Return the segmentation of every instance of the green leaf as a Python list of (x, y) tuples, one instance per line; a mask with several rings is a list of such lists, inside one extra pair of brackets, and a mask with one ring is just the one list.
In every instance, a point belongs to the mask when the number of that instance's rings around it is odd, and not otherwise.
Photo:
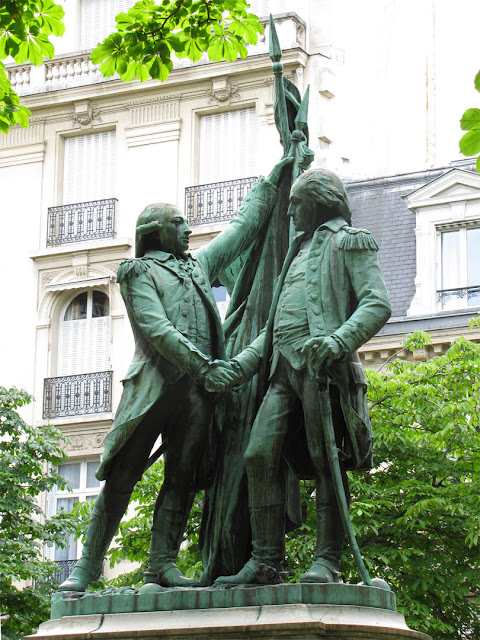
[(106, 77), (110, 77), (115, 74), (116, 70), (116, 56), (112, 55), (104, 62), (103, 63), (100, 68), (101, 73)]
[(473, 108), (466, 110), (461, 119), (461, 129), (467, 131), (480, 128), (480, 109), (476, 108)]
[(474, 83), (476, 90), (480, 92), (480, 70), (475, 77)]
[(465, 134), (460, 140), (459, 147), (460, 145), (460, 150), (464, 155), (469, 156), (475, 155), (480, 152), (480, 129), (474, 129)]
[(52, 59), (54, 55), (54, 47), (49, 41), (47, 37), (42, 35), (39, 35), (34, 39), (40, 50), (42, 55), (48, 58)]
[(147, 68), (143, 63), (139, 62), (137, 62), (135, 68), (135, 76), (142, 82), (148, 80), (150, 76)]
[(30, 40), (28, 43), (28, 59), (36, 66), (42, 64), (43, 60), (42, 52), (39, 47), (34, 41)]
[(99, 64), (108, 58), (116, 49), (115, 45), (110, 42), (104, 41), (104, 43), (97, 46), (92, 52), (90, 56), (90, 60), (95, 64)]

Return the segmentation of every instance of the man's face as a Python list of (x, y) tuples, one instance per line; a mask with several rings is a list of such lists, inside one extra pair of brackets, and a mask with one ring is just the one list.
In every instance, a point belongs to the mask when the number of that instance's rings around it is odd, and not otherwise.
[(189, 249), (189, 237), (192, 232), (190, 228), (186, 222), (182, 213), (178, 208), (173, 207), (166, 210), (164, 216), (161, 229), (157, 233), (157, 237), (160, 249), (166, 253), (170, 253), (176, 256), (181, 256)]
[(303, 183), (298, 183), (293, 186), (290, 195), (290, 202), (287, 215), (292, 218), (293, 224), (297, 231), (313, 232), (322, 224), (328, 221), (335, 215), (331, 209), (317, 202), (313, 202), (308, 190)]

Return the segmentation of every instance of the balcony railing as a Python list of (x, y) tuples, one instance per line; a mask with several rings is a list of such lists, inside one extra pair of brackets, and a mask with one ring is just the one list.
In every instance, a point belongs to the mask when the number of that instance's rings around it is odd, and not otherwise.
[(78, 560), (68, 560), (54, 561), (58, 568), (54, 572), (53, 578), (60, 582), (64, 582), (70, 575), (74, 567)]
[(48, 211), (47, 247), (95, 239), (110, 238), (114, 237), (115, 214), (117, 199), (112, 198), (81, 203), (50, 207)]
[(437, 300), (441, 303), (442, 309), (455, 308), (462, 308), (468, 306), (480, 306), (480, 285), (475, 286), (442, 290), (437, 291)]
[(257, 179), (256, 177), (246, 178), (189, 187), (185, 189), (185, 210), (188, 223), (194, 225), (199, 225), (224, 221), (228, 221), (234, 217), (243, 200)]
[(112, 371), (107, 371), (44, 379), (44, 396), (43, 415), (44, 419), (87, 414), (111, 412)]

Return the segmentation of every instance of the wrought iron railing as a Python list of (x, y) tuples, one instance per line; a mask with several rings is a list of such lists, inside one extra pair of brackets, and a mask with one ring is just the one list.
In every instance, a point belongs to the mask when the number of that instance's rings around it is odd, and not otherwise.
[(437, 298), (443, 309), (450, 302), (454, 300), (460, 300), (466, 298), (467, 306), (480, 306), (480, 285), (474, 286), (460, 288), (456, 288), (437, 291)]
[(107, 371), (44, 379), (44, 394), (43, 419), (96, 413), (111, 412), (112, 371)]
[(54, 572), (53, 578), (60, 582), (64, 582), (70, 575), (74, 567), (78, 560), (68, 560), (54, 561), (58, 568)]
[(257, 179), (256, 177), (246, 178), (189, 187), (185, 189), (185, 210), (188, 223), (194, 225), (227, 221), (234, 217), (243, 200)]
[(88, 240), (114, 237), (115, 211), (117, 198), (106, 199), (52, 207), (48, 211), (47, 246), (55, 246), (68, 243), (79, 242)]

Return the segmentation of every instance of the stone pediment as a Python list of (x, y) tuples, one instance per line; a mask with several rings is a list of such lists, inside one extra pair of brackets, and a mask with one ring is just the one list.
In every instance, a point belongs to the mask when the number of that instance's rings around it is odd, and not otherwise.
[(407, 205), (410, 209), (417, 209), (422, 207), (433, 206), (455, 202), (480, 200), (480, 175), (472, 172), (458, 169), (452, 169), (452, 170), (424, 185), (404, 197)]

